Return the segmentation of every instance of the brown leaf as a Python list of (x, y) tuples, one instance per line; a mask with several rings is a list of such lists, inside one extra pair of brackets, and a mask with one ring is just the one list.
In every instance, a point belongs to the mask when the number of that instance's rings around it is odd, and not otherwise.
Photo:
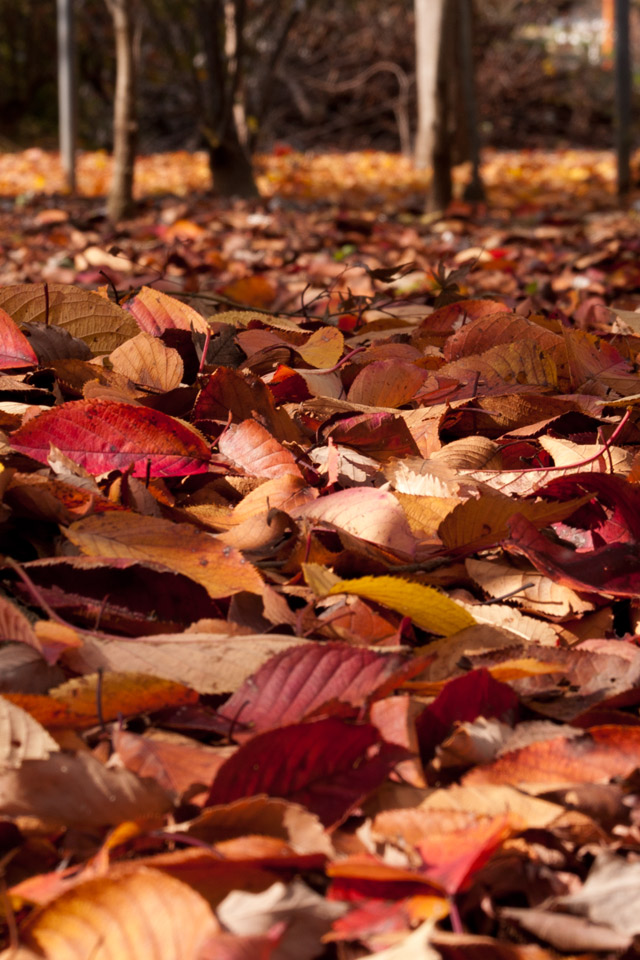
[(396, 408), (408, 403), (416, 394), (424, 380), (424, 372), (412, 363), (395, 360), (382, 360), (368, 364), (358, 375), (349, 389), (348, 398), (349, 402), (373, 406)]
[(171, 809), (171, 804), (166, 794), (157, 784), (142, 781), (130, 771), (106, 768), (89, 753), (73, 755), (57, 751), (45, 759), (25, 760), (17, 770), (8, 769), (0, 774), (0, 814), (8, 818), (31, 817), (62, 827), (93, 828), (114, 825), (143, 816), (157, 816)]
[(185, 524), (179, 526), (168, 520), (123, 512), (92, 517), (72, 524), (64, 533), (85, 555), (101, 557), (128, 557), (159, 564), (184, 574), (204, 586), (211, 597), (225, 597), (241, 591), (262, 593), (262, 579), (256, 569), (233, 548), (223, 544), (211, 535)]
[(254, 835), (274, 837), (283, 840), (298, 854), (321, 853), (331, 856), (334, 851), (328, 834), (322, 826), (317, 816), (311, 813), (302, 806), (282, 799), (263, 796), (256, 796), (238, 800), (226, 805), (208, 807), (193, 820), (177, 825), (174, 829), (179, 833), (184, 832), (209, 844), (215, 844), (231, 838)]
[(139, 637), (134, 640), (120, 639), (104, 640), (87, 636), (81, 649), (68, 651), (64, 656), (64, 662), (79, 673), (93, 672), (99, 669), (138, 672), (179, 682), (202, 694), (230, 693), (237, 689), (248, 676), (273, 655), (284, 649), (309, 642), (298, 638), (274, 634), (243, 636), (219, 636), (209, 633), (181, 633), (172, 635), (155, 635), (148, 637)]
[(11, 284), (0, 289), (0, 305), (18, 325), (35, 321), (52, 323), (61, 327), (68, 333), (85, 341), (94, 353), (107, 353), (137, 333), (136, 325), (122, 308), (93, 292), (65, 284), (47, 283), (47, 298), (45, 298), (45, 284)]
[(140, 333), (113, 351), (109, 358), (114, 370), (137, 385), (147, 387), (166, 392), (179, 386), (182, 379), (184, 370), (182, 360), (177, 350), (167, 347), (158, 339), (148, 334)]

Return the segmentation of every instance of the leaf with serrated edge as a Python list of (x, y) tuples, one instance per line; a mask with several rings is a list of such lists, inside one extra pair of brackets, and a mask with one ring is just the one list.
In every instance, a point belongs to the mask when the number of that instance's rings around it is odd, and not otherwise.
[(26, 336), (20, 331), (15, 323), (6, 311), (0, 308), (0, 369), (6, 369), (38, 366), (38, 359)]
[(64, 663), (77, 672), (92, 672), (100, 669), (144, 673), (180, 682), (202, 694), (230, 693), (236, 690), (246, 678), (272, 656), (287, 648), (311, 642), (294, 637), (277, 634), (242, 636), (215, 636), (204, 633), (183, 633), (124, 639), (103, 640), (93, 637), (86, 637), (82, 648), (64, 652)]
[(344, 580), (334, 585), (329, 591), (329, 595), (344, 593), (359, 596), (395, 610), (404, 616), (408, 616), (420, 627), (429, 632), (445, 636), (449, 636), (475, 623), (474, 618), (454, 601), (432, 588), (396, 577), (386, 576), (368, 576), (355, 580)]
[(134, 298), (126, 302), (125, 309), (133, 316), (141, 331), (155, 336), (161, 336), (166, 329), (183, 329), (188, 331), (192, 329), (197, 332), (206, 334), (209, 330), (208, 324), (204, 317), (190, 306), (160, 291), (144, 286)]
[(256, 569), (234, 548), (223, 544), (213, 536), (187, 524), (178, 525), (168, 520), (123, 512), (93, 516), (77, 522), (63, 532), (85, 555), (99, 557), (126, 557), (159, 564), (182, 574), (203, 585), (212, 598), (227, 597), (242, 591), (261, 594), (263, 585), (262, 578)]
[(85, 341), (95, 354), (110, 352), (138, 332), (135, 322), (121, 307), (96, 293), (65, 284), (47, 283), (48, 309), (44, 283), (12, 285), (0, 288), (0, 306), (19, 324), (34, 321), (46, 322), (60, 326), (70, 334)]
[(146, 867), (127, 865), (124, 869), (116, 870), (115, 875), (90, 879), (63, 894), (37, 914), (26, 930), (26, 940), (29, 946), (37, 947), (48, 960), (70, 960), (90, 957), (94, 960), (198, 960), (207, 939), (217, 933), (219, 927), (210, 907), (201, 895), (187, 885), (163, 872)]
[(133, 466), (133, 476), (183, 476), (207, 471), (210, 452), (208, 444), (196, 430), (181, 421), (150, 408), (106, 400), (79, 400), (49, 409), (29, 420), (12, 435), (11, 444), (17, 450), (43, 463), (48, 463), (51, 443), (95, 476), (116, 469), (124, 471)]
[(135, 384), (163, 391), (170, 391), (180, 385), (184, 371), (183, 362), (177, 350), (165, 346), (161, 340), (146, 333), (140, 333), (112, 352), (109, 358), (113, 368), (116, 372), (126, 377)]

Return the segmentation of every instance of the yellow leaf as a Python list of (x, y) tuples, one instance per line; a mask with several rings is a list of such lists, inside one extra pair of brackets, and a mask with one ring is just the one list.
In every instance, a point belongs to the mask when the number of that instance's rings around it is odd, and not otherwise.
[(477, 550), (499, 542), (509, 536), (508, 520), (516, 513), (520, 512), (539, 529), (567, 518), (590, 499), (590, 495), (564, 502), (530, 501), (516, 501), (510, 497), (499, 495), (491, 495), (468, 500), (455, 507), (444, 519), (438, 528), (438, 534), (447, 548), (454, 549), (473, 546)]
[(429, 632), (444, 636), (449, 636), (467, 627), (476, 624), (474, 618), (454, 601), (433, 588), (392, 576), (367, 576), (359, 579), (343, 581), (336, 584), (329, 590), (329, 595), (344, 593), (356, 595), (380, 604), (411, 618), (416, 625)]
[(333, 327), (322, 327), (313, 333), (304, 345), (297, 347), (297, 352), (305, 362), (316, 368), (326, 368), (333, 367), (341, 357), (344, 346), (344, 337), (338, 329)]

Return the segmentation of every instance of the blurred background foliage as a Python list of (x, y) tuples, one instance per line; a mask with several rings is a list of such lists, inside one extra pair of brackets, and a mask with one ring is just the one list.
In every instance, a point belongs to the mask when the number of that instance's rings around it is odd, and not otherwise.
[[(415, 119), (415, 49), (413, 33), (413, 0), (297, 0), (299, 13), (275, 67), (271, 70), (278, 19), (282, 17), (283, 0), (247, 0), (245, 103), (247, 124), (253, 148), (265, 152), (281, 141), (298, 150), (351, 149), (409, 150)], [(611, 143), (613, 75), (601, 41), (602, 0), (479, 0), (475, 3), (474, 40), (479, 117), (483, 143), (501, 148), (556, 147), (565, 144), (607, 146)], [(203, 107), (203, 59), (196, 16), (197, 3), (178, 0), (141, 0), (136, 52), (139, 82), (139, 150), (144, 153), (202, 146), (199, 122)], [(7, 151), (32, 146), (56, 147), (57, 139), (55, 0), (0, 0), (0, 149)], [(111, 148), (115, 67), (111, 21), (104, 0), (76, 0), (79, 91), (79, 138), (84, 149)], [(640, 47), (640, 10), (633, 6), (632, 51)]]

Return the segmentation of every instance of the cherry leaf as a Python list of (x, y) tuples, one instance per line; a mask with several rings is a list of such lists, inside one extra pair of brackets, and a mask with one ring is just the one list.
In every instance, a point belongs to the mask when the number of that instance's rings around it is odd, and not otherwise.
[(212, 598), (225, 597), (244, 590), (255, 593), (262, 593), (262, 580), (259, 573), (233, 547), (223, 544), (212, 535), (186, 524), (178, 525), (168, 520), (123, 512), (99, 514), (74, 523), (65, 532), (69, 539), (87, 555), (101, 557), (126, 557), (163, 565), (188, 577), (204, 586)]
[(28, 323), (34, 321), (58, 325), (71, 335), (82, 339), (96, 353), (109, 352), (138, 332), (134, 322), (121, 307), (95, 292), (60, 283), (34, 284), (29, 283), (6, 286), (0, 289), (0, 306), (18, 323)]
[(38, 360), (36, 355), (27, 338), (20, 330), (6, 311), (0, 308), (0, 369), (7, 369), (37, 366)]
[(36, 948), (49, 960), (77, 957), (126, 960), (201, 960), (204, 943), (220, 929), (211, 909), (202, 896), (187, 885), (162, 872), (145, 867), (129, 867), (115, 875), (90, 879), (63, 894), (35, 916), (25, 933), (29, 946)]
[[(381, 783), (395, 763), (406, 755), (404, 750), (382, 742), (376, 728), (369, 724), (354, 725), (331, 717), (314, 722), (292, 725), (258, 735), (244, 745), (220, 768), (207, 799), (207, 805), (225, 804), (241, 798), (261, 794), (288, 799), (301, 804), (317, 815), (326, 827), (339, 823), (353, 807)], [(371, 749), (378, 745), (378, 753), (371, 757)]]
[(140, 329), (144, 332), (158, 337), (167, 329), (176, 329), (192, 330), (206, 334), (209, 329), (207, 322), (204, 317), (187, 304), (179, 301), (159, 291), (145, 286), (140, 291), (135, 297), (124, 304), (125, 308), (135, 319)]
[(240, 687), (219, 712), (231, 720), (239, 716), (242, 723), (260, 731), (299, 721), (333, 699), (359, 706), (366, 702), (385, 681), (406, 664), (406, 657), (399, 653), (382, 653), (365, 648), (336, 643), (324, 645), (311, 644), (292, 648), (274, 656)]
[(133, 466), (133, 476), (181, 476), (206, 472), (210, 454), (209, 447), (200, 434), (182, 422), (153, 409), (119, 402), (94, 400), (80, 400), (47, 410), (27, 422), (12, 435), (11, 442), (14, 449), (47, 464), (51, 443), (95, 476), (115, 469), (124, 471)]

